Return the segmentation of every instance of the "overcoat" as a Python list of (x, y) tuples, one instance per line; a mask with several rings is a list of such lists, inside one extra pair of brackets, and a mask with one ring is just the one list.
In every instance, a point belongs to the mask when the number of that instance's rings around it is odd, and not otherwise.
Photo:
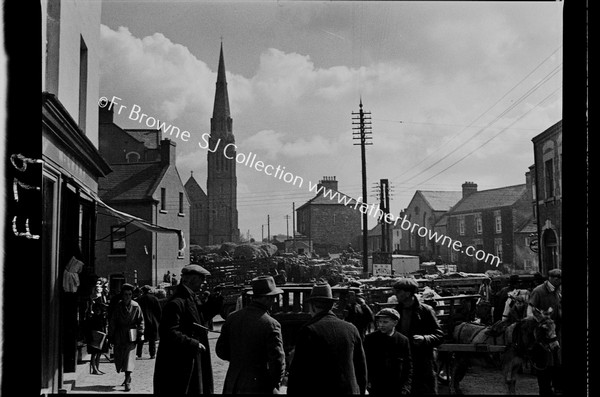
[[(173, 295), (163, 308), (161, 321), (159, 327), (159, 335), (160, 341), (157, 352), (153, 382), (154, 394), (178, 395), (187, 394), (213, 394), (213, 377), (207, 331), (193, 325), (194, 323), (206, 325), (194, 294), (185, 284), (179, 284)], [(206, 346), (206, 351), (200, 351), (199, 342)]]
[(366, 335), (364, 343), (370, 385), (369, 394), (380, 395), (408, 394), (411, 392), (412, 376), (412, 359), (410, 349), (410, 344), (408, 338), (399, 332), (394, 330), (393, 334), (389, 335), (376, 331)]
[(146, 293), (138, 298), (137, 301), (141, 308), (144, 316), (145, 326), (144, 335), (146, 340), (155, 340), (157, 339), (159, 323), (162, 315), (162, 310), (159, 301), (154, 295)]
[(310, 395), (317, 393), (321, 395), (352, 394), (365, 394), (367, 382), (367, 366), (362, 341), (356, 326), (339, 318), (331, 311), (325, 311), (317, 314), (301, 327), (297, 336), (294, 355), (289, 370), (287, 394)]
[[(437, 381), (435, 373), (435, 364), (434, 360), (433, 349), (443, 342), (444, 333), (439, 323), (431, 306), (420, 302), (415, 298), (411, 308), (410, 328), (408, 333), (404, 335), (409, 339), (412, 359), (413, 363), (412, 393), (417, 395), (424, 394), (437, 394)], [(425, 340), (419, 345), (415, 345), (413, 335), (422, 335)], [(401, 303), (396, 306), (396, 310), (403, 315), (403, 306)], [(399, 322), (395, 329), (401, 332), (401, 323)]]
[(221, 329), (221, 333), (216, 344), (216, 354), (222, 359), (230, 362), (224, 384), (223, 394), (239, 394), (243, 393), (264, 394), (271, 394), (274, 388), (279, 388), (284, 375), (285, 367), (285, 356), (280, 323), (267, 313), (267, 307), (257, 302), (252, 302), (247, 307), (229, 314)]
[(132, 301), (128, 308), (121, 300), (116, 306), (110, 320), (108, 336), (109, 340), (114, 346), (114, 361), (117, 373), (124, 371), (133, 371), (135, 366), (136, 352), (136, 341), (129, 342), (129, 329), (137, 329), (138, 335), (142, 335), (144, 331), (144, 321), (141, 309), (137, 302)]

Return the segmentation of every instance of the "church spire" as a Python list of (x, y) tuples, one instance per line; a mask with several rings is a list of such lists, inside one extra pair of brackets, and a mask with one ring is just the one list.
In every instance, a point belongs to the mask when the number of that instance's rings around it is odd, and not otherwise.
[(230, 112), (228, 96), (225, 68), (223, 52), (223, 45), (221, 41), (220, 54), (217, 79), (214, 105), (213, 112), (213, 119), (225, 119), (230, 118)]

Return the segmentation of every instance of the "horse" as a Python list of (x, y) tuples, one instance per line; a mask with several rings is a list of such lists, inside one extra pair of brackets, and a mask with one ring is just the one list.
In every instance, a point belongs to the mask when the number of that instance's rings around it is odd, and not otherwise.
[(453, 343), (464, 344), (507, 346), (502, 353), (490, 353), (484, 356), (480, 354), (468, 352), (454, 352), (449, 372), (449, 383), (451, 394), (462, 394), (460, 387), (460, 382), (463, 378), (469, 365), (483, 360), (488, 363), (495, 358), (500, 358), (499, 363), (503, 373), (508, 394), (516, 394), (516, 378), (517, 372), (526, 358), (532, 358), (533, 352), (541, 349), (545, 351), (551, 351), (559, 348), (554, 321), (550, 317), (552, 310), (542, 311), (533, 307), (533, 315), (512, 323), (499, 334), (491, 332), (491, 327), (469, 322), (460, 323), (453, 330)]

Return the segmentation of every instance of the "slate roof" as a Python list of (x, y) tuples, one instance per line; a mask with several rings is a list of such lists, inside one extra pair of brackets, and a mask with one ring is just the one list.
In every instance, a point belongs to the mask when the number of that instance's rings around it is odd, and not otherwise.
[(518, 234), (519, 233), (537, 233), (537, 224), (533, 216), (532, 216), (516, 228)]
[(453, 206), (460, 200), (462, 199), (462, 191), (426, 191), (418, 190), (431, 207), (435, 211), (447, 211)]
[(511, 206), (525, 194), (526, 190), (526, 184), (522, 184), (511, 186), (475, 192), (458, 202), (451, 210), (452, 213), (468, 212), (501, 207)]
[(357, 201), (350, 196), (338, 191), (332, 190), (334, 193), (331, 194), (335, 195), (335, 191), (340, 194), (336, 195), (332, 199), (328, 192), (327, 197), (325, 197), (322, 191), (317, 195), (296, 209), (298, 210), (310, 204), (317, 205), (345, 205), (346, 202), (343, 199), (340, 203), (338, 200), (339, 196), (340, 195), (347, 198), (348, 203), (347, 206), (354, 206)]
[(196, 194), (198, 194), (203, 197), (207, 197), (206, 193), (204, 191), (192, 175), (191, 175), (184, 185), (184, 187), (187, 193), (190, 198), (195, 199), (197, 198)]
[(160, 130), (154, 129), (124, 129), (124, 131), (138, 141), (143, 143), (146, 148), (151, 149), (158, 149), (160, 146), (159, 140)]
[(151, 198), (157, 185), (168, 168), (168, 165), (161, 164), (160, 162), (142, 162), (138, 163), (112, 164), (113, 172), (99, 180), (99, 196), (104, 201), (131, 200), (139, 200)]

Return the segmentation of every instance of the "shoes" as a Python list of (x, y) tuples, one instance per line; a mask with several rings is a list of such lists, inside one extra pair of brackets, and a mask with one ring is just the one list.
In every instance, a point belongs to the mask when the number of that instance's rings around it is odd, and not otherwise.
[(155, 355), (151, 355), (150, 358), (151, 359), (155, 359)]

